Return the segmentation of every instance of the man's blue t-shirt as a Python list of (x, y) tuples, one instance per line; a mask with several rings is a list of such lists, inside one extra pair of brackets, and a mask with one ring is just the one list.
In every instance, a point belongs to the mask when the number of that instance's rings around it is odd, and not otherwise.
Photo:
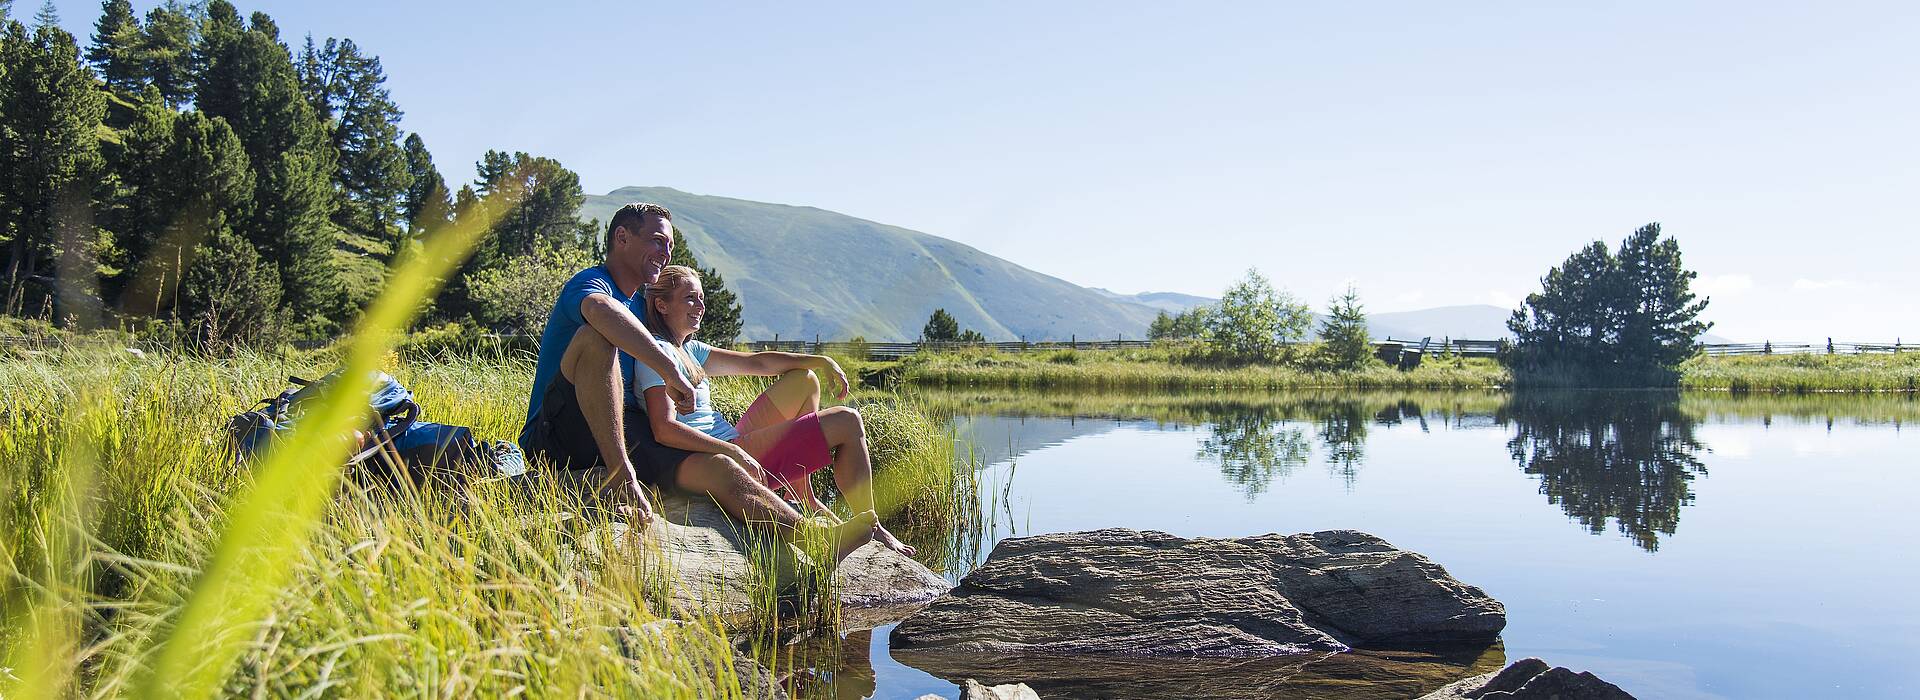
[[(623, 295), (603, 265), (597, 265), (575, 274), (563, 287), (542, 333), (527, 417), (529, 427), (539, 411), (544, 394), (552, 380), (559, 374), (559, 366), (565, 351), (573, 337), (586, 322), (581, 312), (582, 302), (592, 294), (604, 294), (623, 302), (638, 315), (645, 308), (641, 305), (643, 294)], [(617, 351), (623, 386), (631, 386), (634, 359), (623, 351)], [(629, 394), (627, 402), (637, 401)]]

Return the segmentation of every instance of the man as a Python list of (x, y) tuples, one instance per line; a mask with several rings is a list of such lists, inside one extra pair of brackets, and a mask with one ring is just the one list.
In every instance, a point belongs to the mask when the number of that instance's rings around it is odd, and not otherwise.
[[(660, 445), (629, 386), (636, 359), (662, 377), (677, 412), (692, 411), (694, 391), (639, 318), (644, 287), (654, 282), (668, 261), (674, 240), (670, 211), (656, 204), (634, 203), (618, 209), (608, 224), (605, 262), (577, 273), (563, 286), (543, 333), (527, 417), (519, 442), (528, 455), (545, 458), (566, 482), (586, 482), (596, 494), (627, 502), (640, 524), (651, 522), (654, 512), (642, 486), (673, 487), (711, 495), (729, 515), (750, 522), (771, 522), (790, 535), (805, 521), (756, 477), (760, 465), (740, 462), (728, 455), (696, 453)], [(836, 534), (841, 556), (873, 536), (871, 515), (844, 524)]]

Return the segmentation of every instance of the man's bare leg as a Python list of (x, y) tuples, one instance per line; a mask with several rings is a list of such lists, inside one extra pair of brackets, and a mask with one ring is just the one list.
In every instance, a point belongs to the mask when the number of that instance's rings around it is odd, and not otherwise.
[[(801, 515), (730, 457), (717, 454), (696, 454), (684, 460), (677, 471), (676, 484), (679, 488), (698, 494), (710, 494), (728, 515), (750, 523), (769, 523), (784, 539), (795, 540), (803, 521)], [(873, 538), (876, 520), (871, 512), (859, 514), (833, 529), (836, 563)]]
[(651, 505), (642, 494), (628, 454), (623, 421), (625, 391), (618, 363), (618, 350), (603, 336), (589, 325), (583, 325), (572, 338), (562, 357), (559, 372), (575, 387), (576, 401), (593, 437), (603, 463), (615, 478), (602, 489), (611, 491), (616, 498), (631, 501), (642, 524), (650, 522), (653, 516)]
[[(832, 474), (836, 485), (845, 497), (849, 507), (855, 511), (876, 512), (870, 454), (864, 430), (864, 421), (856, 410), (843, 406), (822, 410), (819, 415), (819, 424), (828, 444), (834, 451)], [(873, 529), (875, 538), (888, 548), (905, 555), (913, 555), (916, 550), (902, 542), (876, 521)]]

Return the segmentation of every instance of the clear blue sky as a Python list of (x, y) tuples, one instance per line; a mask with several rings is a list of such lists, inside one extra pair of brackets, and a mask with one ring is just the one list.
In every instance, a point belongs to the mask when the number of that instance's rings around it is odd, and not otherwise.
[[(238, 6), (273, 14), (287, 40), (348, 36), (383, 60), (407, 130), (421, 133), (449, 179), (464, 180), (487, 147), (552, 156), (578, 172), (590, 193), (636, 184), (824, 208), (947, 237), (1075, 283), (1124, 291), (1175, 291), (1212, 296), (1251, 265), (1316, 306), (1351, 282), (1377, 312), (1469, 303), (1515, 304), (1550, 266), (1594, 238), (1616, 242), (1639, 224), (1659, 220), (1680, 242), (1725, 337), (1920, 341), (1920, 80), (1920, 7), (1907, 3), (1333, 3), (1311, 8), (1269, 3), (1008, 3), (959, 8), (919, 3), (495, 3), (258, 0)], [(55, 4), (84, 42), (99, 3), (71, 0)]]

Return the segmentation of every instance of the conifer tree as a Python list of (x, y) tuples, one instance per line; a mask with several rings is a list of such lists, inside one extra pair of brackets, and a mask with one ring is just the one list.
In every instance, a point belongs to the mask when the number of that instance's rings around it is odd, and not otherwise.
[(1678, 246), (1672, 238), (1662, 239), (1658, 223), (1644, 225), (1623, 241), (1616, 256), (1603, 242), (1595, 241), (1549, 271), (1542, 279), (1542, 292), (1529, 295), (1521, 308), (1513, 312), (1507, 326), (1517, 337), (1512, 357), (1519, 380), (1608, 385), (1633, 384), (1669, 384), (1677, 379), (1677, 365), (1698, 351), (1697, 338), (1712, 325), (1697, 319), (1708, 303), (1690, 292), (1690, 282), (1697, 274), (1683, 267)]
[(957, 320), (943, 308), (938, 308), (931, 315), (922, 332), (922, 341), (927, 342), (950, 342), (960, 339), (960, 330)]
[(743, 311), (736, 294), (727, 288), (723, 277), (716, 269), (702, 267), (677, 228), (674, 231), (675, 244), (668, 263), (693, 268), (699, 272), (705, 296), (706, 309), (697, 337), (703, 342), (720, 347), (727, 347), (736, 342), (743, 326)]
[(538, 243), (591, 248), (593, 231), (583, 237), (576, 213), (584, 199), (577, 175), (554, 160), (518, 152), (511, 154), (490, 149), (477, 164), (479, 179), (476, 190), (481, 197), (500, 197), (510, 205), (494, 227), (483, 250), (493, 256), (522, 255), (533, 253)]
[(133, 55), (141, 81), (154, 87), (168, 107), (179, 107), (194, 95), (194, 47), (198, 34), (198, 24), (191, 8), (175, 0), (170, 0), (148, 12), (135, 45)]
[(317, 50), (309, 36), (297, 67), (303, 91), (319, 118), (327, 123), (338, 160), (333, 177), (341, 202), (332, 219), (343, 230), (379, 243), (391, 253), (398, 246), (411, 176), (397, 126), (402, 114), (385, 86), (386, 77), (377, 57), (364, 55), (351, 39), (329, 39)]
[(444, 178), (435, 166), (422, 138), (416, 133), (408, 135), (403, 146), (409, 185), (406, 193), (402, 215), (407, 226), (407, 237), (414, 240), (450, 221), (453, 209), (453, 203)]
[(106, 104), (91, 73), (80, 62), (80, 51), (72, 36), (60, 28), (49, 4), (42, 10), (31, 34), (18, 22), (8, 21), (0, 39), (0, 221), (6, 236), (5, 293), (0, 302), (0, 313), (18, 314), (32, 306), (39, 307), (53, 290), (55, 264), (61, 254), (91, 256), (92, 234), (84, 231), (84, 241), (60, 240), (61, 207), (85, 209), (102, 168), (97, 135)]
[(1330, 366), (1335, 369), (1354, 370), (1365, 366), (1371, 357), (1372, 347), (1367, 325), (1367, 317), (1356, 289), (1349, 286), (1345, 293), (1330, 302), (1328, 313), (1317, 331), (1324, 344), (1322, 350)]
[[(126, 258), (124, 278), (117, 286), (122, 310), (160, 315), (178, 299), (197, 299), (206, 303), (196, 307), (189, 303), (176, 314), (189, 320), (216, 307), (225, 308), (230, 320), (239, 311), (230, 299), (193, 295), (176, 287), (191, 268), (209, 256), (205, 248), (229, 239), (239, 240), (234, 224), (248, 220), (255, 193), (255, 177), (240, 141), (224, 121), (195, 111), (173, 116), (162, 110), (148, 109), (160, 113), (144, 118), (130, 133), (124, 181), (130, 194), (118, 236)], [(256, 284), (241, 290), (260, 298), (280, 299), (276, 271), (272, 290)], [(252, 336), (252, 330), (228, 321), (218, 324), (227, 338)], [(242, 258), (258, 260), (256, 255), (218, 257), (230, 264)], [(266, 276), (248, 272), (243, 278), (258, 279)]]
[(96, 23), (92, 43), (87, 52), (87, 61), (91, 63), (101, 80), (110, 88), (128, 94), (137, 94), (144, 82), (138, 49), (141, 39), (141, 30), (129, 0), (103, 0), (102, 15)]
[(333, 258), (335, 235), (329, 220), (335, 203), (331, 180), (336, 160), (323, 125), (303, 95), (289, 50), (266, 32), (243, 27), (233, 6), (224, 0), (210, 2), (200, 49), (201, 65), (194, 94), (195, 104), (208, 115), (224, 119), (240, 140), (255, 174), (256, 185), (252, 211), (236, 232), (275, 265), (295, 325), (305, 334), (313, 337), (327, 332), (346, 317), (345, 297)]

